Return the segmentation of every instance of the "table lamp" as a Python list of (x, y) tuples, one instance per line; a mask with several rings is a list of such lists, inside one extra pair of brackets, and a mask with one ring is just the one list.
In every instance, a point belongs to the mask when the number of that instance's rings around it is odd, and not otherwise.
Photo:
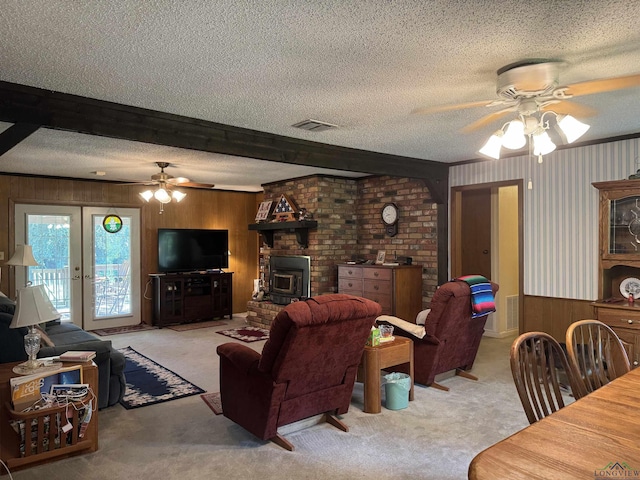
[(28, 285), (18, 291), (16, 308), (10, 328), (29, 327), (29, 331), (24, 338), (25, 350), (30, 360), (19, 365), (20, 369), (25, 373), (36, 373), (43, 364), (35, 358), (40, 349), (41, 336), (35, 325), (60, 318), (60, 315), (50, 301), (47, 295), (43, 285)]
[(6, 265), (21, 266), (37, 266), (39, 265), (33, 256), (32, 245), (17, 245), (14, 253), (12, 257), (6, 263)]

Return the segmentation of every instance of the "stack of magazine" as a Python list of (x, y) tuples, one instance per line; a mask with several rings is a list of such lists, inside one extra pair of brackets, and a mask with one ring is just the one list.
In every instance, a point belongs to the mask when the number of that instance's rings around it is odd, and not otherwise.
[(47, 398), (55, 400), (59, 403), (70, 401), (82, 400), (89, 392), (89, 386), (82, 382), (82, 365), (62, 367), (52, 371), (48, 371), (38, 374), (14, 377), (10, 379), (11, 397), (13, 409), (19, 412), (33, 408), (40, 408), (53, 405), (42, 405), (43, 393)]

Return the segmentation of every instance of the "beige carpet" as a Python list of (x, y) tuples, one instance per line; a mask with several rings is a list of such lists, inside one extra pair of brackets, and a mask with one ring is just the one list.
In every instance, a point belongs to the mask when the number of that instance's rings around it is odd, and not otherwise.
[[(305, 479), (395, 479), (466, 479), (468, 464), (478, 452), (524, 427), (528, 424), (515, 390), (509, 367), (509, 349), (512, 339), (483, 338), (473, 373), (479, 376), (478, 383), (458, 376), (441, 381), (452, 389), (448, 392), (417, 386), (414, 399), (405, 410), (391, 411), (383, 407), (381, 414), (363, 414), (363, 391), (361, 383), (356, 385), (350, 410), (342, 419), (351, 429), (346, 433), (324, 423), (286, 434), (286, 438), (295, 445), (296, 451), (288, 452), (272, 443), (260, 441), (222, 415), (215, 415), (198, 395), (133, 410), (126, 410), (119, 405), (99, 411), (99, 450), (95, 453), (71, 458), (13, 473), (15, 480), (103, 480), (149, 478), (207, 480), (215, 478), (268, 480)], [(235, 340), (218, 334), (211, 328), (180, 332), (164, 328), (115, 336), (111, 339), (116, 349), (129, 345), (209, 392), (219, 392), (217, 345)], [(260, 352), (265, 341), (242, 344)], [(233, 318), (229, 327), (244, 326), (244, 318)]]

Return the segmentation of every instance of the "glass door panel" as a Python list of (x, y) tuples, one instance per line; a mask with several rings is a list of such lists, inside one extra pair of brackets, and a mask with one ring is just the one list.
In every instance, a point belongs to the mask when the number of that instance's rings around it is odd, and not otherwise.
[(109, 232), (102, 226), (105, 216), (114, 214), (113, 209), (90, 207), (83, 208), (84, 248), (85, 253), (84, 262), (85, 314), (85, 328), (90, 329), (115, 327), (140, 323), (139, 280), (139, 269), (130, 267), (139, 263), (139, 211), (135, 209), (118, 209), (117, 214), (122, 219), (122, 228), (114, 233)]
[(22, 287), (29, 281), (36, 285), (43, 285), (51, 301), (60, 314), (63, 321), (69, 321), (81, 326), (82, 322), (81, 308), (82, 298), (80, 235), (81, 208), (77, 207), (32, 205), (16, 204), (16, 245), (23, 244), (31, 245), (34, 257), (39, 265), (26, 267), (16, 267), (16, 280), (18, 289)]

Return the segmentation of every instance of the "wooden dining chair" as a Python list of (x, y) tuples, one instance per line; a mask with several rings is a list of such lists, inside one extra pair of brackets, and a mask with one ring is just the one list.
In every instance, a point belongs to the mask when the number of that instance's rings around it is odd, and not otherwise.
[(626, 349), (617, 334), (607, 325), (600, 321), (591, 319), (578, 321), (571, 324), (566, 331), (566, 340), (568, 359), (575, 376), (580, 380), (581, 390), (580, 397), (590, 393), (620, 376), (630, 371), (630, 363)]
[(560, 344), (551, 336), (542, 332), (527, 332), (516, 338), (511, 347), (510, 356), (511, 369), (515, 385), (530, 425), (565, 406), (565, 400), (563, 396), (563, 386), (561, 379), (566, 373), (566, 378), (572, 393), (581, 386), (571, 370), (566, 356)]

